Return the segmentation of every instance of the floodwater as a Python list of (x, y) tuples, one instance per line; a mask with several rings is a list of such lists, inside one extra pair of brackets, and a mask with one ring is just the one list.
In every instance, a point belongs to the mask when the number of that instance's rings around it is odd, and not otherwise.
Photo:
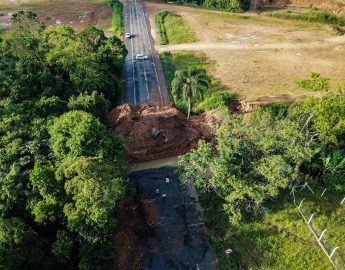
[(130, 166), (130, 170), (131, 172), (148, 169), (155, 168), (165, 167), (166, 166), (175, 167), (177, 166), (178, 156), (173, 156), (175, 157), (170, 157), (159, 159), (154, 160), (150, 161), (142, 162), (135, 163)]

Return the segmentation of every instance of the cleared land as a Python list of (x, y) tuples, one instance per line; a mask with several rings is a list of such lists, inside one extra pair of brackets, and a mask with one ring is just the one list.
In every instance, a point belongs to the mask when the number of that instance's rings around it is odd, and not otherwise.
[(26, 10), (31, 11), (37, 14), (39, 19), (43, 21), (47, 25), (56, 25), (63, 24), (72, 26), (76, 28), (83, 28), (89, 24), (94, 24), (103, 29), (104, 30), (108, 30), (111, 26), (112, 9), (107, 4), (107, 0), (53, 0), (55, 1), (47, 0), (29, 0), (23, 1), (0, 0), (0, 22), (0, 26), (5, 27), (5, 28), (10, 26), (10, 14), (20, 10)]
[(181, 50), (199, 51), (204, 52), (211, 61), (216, 63), (211, 75), (229, 89), (238, 93), (247, 100), (264, 100), (273, 101), (277, 100), (284, 101), (295, 97), (316, 94), (299, 88), (295, 83), (296, 79), (305, 78), (310, 72), (314, 71), (331, 78), (333, 86), (345, 79), (344, 55), (345, 51), (345, 37), (337, 35), (331, 26), (325, 24), (296, 21), (274, 18), (265, 15), (253, 15), (245, 14), (239, 15), (172, 5), (145, 2), (152, 22), (155, 13), (164, 10), (173, 11), (182, 16), (188, 23), (196, 34), (198, 42), (157, 47), (161, 51), (169, 51), (173, 52)]

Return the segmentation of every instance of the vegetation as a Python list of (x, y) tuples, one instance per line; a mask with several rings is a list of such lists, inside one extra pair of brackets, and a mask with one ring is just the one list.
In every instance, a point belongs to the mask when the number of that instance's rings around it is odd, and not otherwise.
[(172, 12), (164, 11), (156, 14), (155, 17), (155, 21), (160, 42), (161, 45), (172, 44), (176, 44), (187, 43), (196, 41), (195, 33), (194, 33), (181, 16)]
[(124, 33), (123, 14), (123, 4), (118, 0), (108, 0), (108, 2), (109, 6), (113, 8), (112, 19), (112, 27), (113, 32), (119, 36), (122, 36)]
[(189, 119), (191, 110), (192, 100), (196, 99), (197, 100), (202, 101), (204, 98), (204, 92), (210, 84), (210, 79), (206, 74), (206, 70), (196, 69), (191, 69), (187, 70), (181, 70), (177, 71), (171, 85), (172, 87), (172, 94), (175, 99), (175, 103), (182, 99), (186, 101), (188, 106), (187, 119)]
[(307, 12), (301, 13), (294, 13), (290, 11), (282, 13), (278, 12), (274, 13), (271, 13), (270, 16), (278, 18), (294, 20), (298, 20), (311, 22), (315, 22), (328, 24), (333, 25), (344, 26), (345, 24), (345, 18), (339, 17), (328, 11), (314, 9)]
[(101, 30), (91, 26), (78, 33), (66, 26), (46, 27), (39, 21), (34, 13), (21, 11), (13, 16), (13, 27), (0, 42), (0, 242), (0, 269), (106, 269), (112, 262), (113, 246), (117, 204), (127, 193), (127, 181), (121, 177), (126, 173), (125, 150), (122, 139), (109, 131), (103, 123), (106, 110), (121, 100), (123, 63), (126, 52), (124, 45), (117, 37), (107, 38)]
[(178, 92), (172, 91), (172, 82), (177, 71), (198, 70), (206, 70), (205, 74), (208, 78), (209, 82), (208, 87), (203, 89), (203, 99), (196, 99), (193, 101), (194, 105), (191, 109), (191, 113), (198, 113), (200, 112), (218, 108), (226, 107), (226, 105), (238, 98), (238, 95), (224, 90), (224, 87), (220, 83), (212, 78), (207, 72), (212, 69), (212, 64), (204, 54), (196, 54), (188, 52), (179, 52), (172, 54), (165, 52), (161, 54), (161, 56), (164, 72), (176, 106), (182, 111), (188, 113), (188, 104), (185, 99), (177, 95)]
[[(288, 107), (287, 104), (268, 106), (253, 113), (249, 119), (224, 113), (225, 123), (216, 130), (216, 143), (199, 142), (198, 148), (179, 158), (179, 168), (183, 182), (192, 180), (199, 191), (206, 213), (206, 218), (211, 227), (211, 240), (220, 262), (221, 269), (241, 269), (245, 268), (266, 269), (285, 269), (289, 267), (298, 269), (302, 264), (304, 269), (324, 269), (329, 263), (299, 215), (289, 190), (294, 185), (308, 182), (315, 194), (307, 193), (308, 189), (296, 193), (298, 203), (303, 197), (308, 199), (301, 210), (309, 217), (316, 210), (318, 217), (312, 222), (315, 229), (319, 234), (326, 226), (329, 230), (325, 237), (328, 250), (344, 242), (344, 209), (339, 205), (344, 193), (345, 154), (343, 147), (345, 137), (343, 133), (345, 117), (343, 107), (345, 95), (338, 93), (319, 98), (313, 96)], [(340, 251), (334, 259), (341, 269), (345, 266), (344, 252)], [(224, 254), (224, 250), (229, 247), (234, 251), (229, 255)], [(322, 198), (321, 194), (326, 187), (328, 193)]]
[(178, 4), (193, 6), (202, 7), (213, 9), (221, 10), (238, 13), (238, 12), (242, 12), (246, 10), (248, 10), (250, 1), (248, 0), (232, 0), (228, 1), (218, 0), (199, 0), (195, 1), (189, 0), (176, 0), (175, 3)]
[(329, 88), (329, 86), (330, 78), (326, 77), (322, 77), (319, 73), (311, 72), (310, 75), (310, 79), (303, 79), (297, 80), (295, 81), (298, 86), (307, 90), (317, 91), (321, 91), (328, 90)]

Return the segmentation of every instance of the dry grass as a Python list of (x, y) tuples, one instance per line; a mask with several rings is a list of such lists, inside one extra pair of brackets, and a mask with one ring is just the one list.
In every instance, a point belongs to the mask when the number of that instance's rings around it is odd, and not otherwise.
[[(15, 12), (19, 10), (28, 10), (36, 13), (41, 20), (45, 22), (46, 25), (55, 25), (58, 20), (64, 24), (72, 26), (76, 28), (83, 28), (89, 24), (95, 24), (102, 29), (107, 30), (111, 27), (111, 16), (112, 10), (107, 5), (107, 0), (27, 0), (19, 0), (15, 1), (5, 0), (0, 0), (0, 13), (6, 14), (4, 16), (0, 16), (0, 23), (7, 24), (9, 19), (8, 12)], [(86, 11), (86, 15), (83, 19), (78, 17), (85, 14)]]
[(332, 28), (324, 24), (285, 20), (268, 17), (264, 15), (239, 15), (220, 12), (147, 2), (149, 13), (161, 10), (171, 10), (180, 14), (189, 22), (196, 34), (199, 42), (192, 44), (186, 44), (157, 48), (161, 50), (198, 50), (204, 52), (211, 61), (216, 63), (212, 75), (228, 88), (239, 93), (243, 99), (252, 100), (276, 97), (282, 97), (282, 101), (299, 96), (316, 94), (299, 88), (295, 83), (296, 79), (305, 78), (312, 70), (330, 78), (334, 85), (341, 81), (345, 80), (345, 67), (344, 63), (345, 45), (345, 37), (338, 37)]

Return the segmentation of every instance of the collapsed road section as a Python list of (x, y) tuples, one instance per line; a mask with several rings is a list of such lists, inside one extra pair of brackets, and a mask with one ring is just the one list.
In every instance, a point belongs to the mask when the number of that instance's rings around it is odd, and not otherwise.
[[(121, 257), (121, 264), (126, 265), (126, 269), (139, 269), (162, 270), (176, 269), (187, 270), (204, 269), (211, 270), (216, 269), (216, 264), (208, 238), (206, 229), (202, 219), (202, 213), (198, 206), (196, 199), (195, 193), (192, 186), (182, 184), (179, 180), (174, 167), (162, 167), (162, 168), (142, 170), (131, 173), (130, 178), (137, 191), (138, 197), (137, 201), (138, 205), (129, 209), (137, 212), (131, 216), (135, 215), (136, 225), (141, 224), (141, 228), (134, 231), (130, 229), (131, 225), (127, 223), (123, 226), (122, 231), (129, 227), (128, 232), (120, 232), (124, 239), (129, 237), (130, 241), (119, 242), (117, 257)], [(121, 265), (116, 265), (116, 269), (120, 269)], [(130, 238), (127, 233), (131, 233)]]

